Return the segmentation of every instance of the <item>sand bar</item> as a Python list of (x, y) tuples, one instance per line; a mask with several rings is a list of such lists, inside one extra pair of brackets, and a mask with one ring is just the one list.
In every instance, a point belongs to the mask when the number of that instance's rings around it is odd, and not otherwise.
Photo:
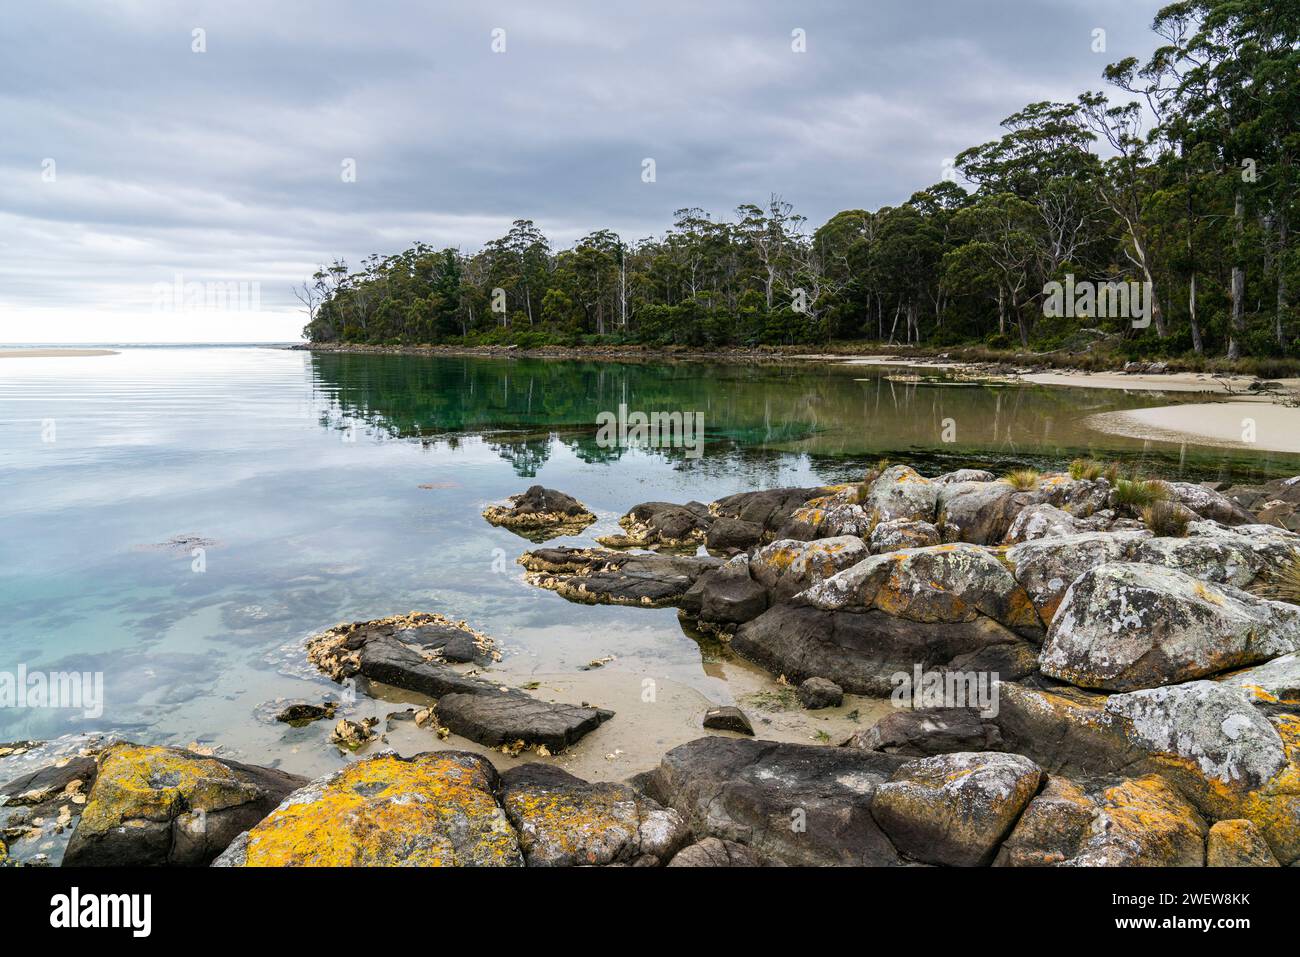
[(1088, 427), (1110, 434), (1160, 441), (1300, 454), (1300, 408), (1283, 406), (1261, 398), (1215, 403), (1193, 403), (1097, 414), (1086, 419)]
[(30, 349), (0, 349), (0, 358), (41, 358), (64, 357), (83, 357), (113, 355), (118, 354), (116, 350), (104, 349), (86, 349), (70, 348), (66, 349), (54, 348), (34, 348)]

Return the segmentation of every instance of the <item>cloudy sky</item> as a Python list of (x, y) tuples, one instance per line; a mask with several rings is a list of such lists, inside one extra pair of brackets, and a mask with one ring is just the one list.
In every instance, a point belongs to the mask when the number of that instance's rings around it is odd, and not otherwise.
[[(0, 43), (0, 342), (279, 341), (296, 339), (305, 319), (289, 290), (323, 261), (398, 251), (416, 240), (474, 249), (520, 217), (535, 219), (558, 246), (605, 226), (631, 240), (663, 231), (676, 208), (696, 205), (726, 217), (736, 205), (782, 194), (815, 226), (839, 210), (894, 204), (942, 177), (945, 158), (996, 135), (998, 120), (1034, 100), (1071, 98), (1083, 89), (1100, 89), (1104, 64), (1154, 48), (1148, 26), (1160, 0), (658, 0), (648, 3), (433, 0), (232, 0), (185, 2), (46, 0), (5, 6)], [(247, 284), (233, 310), (166, 308), (178, 283)], [(1092, 51), (1097, 28), (1105, 29), (1106, 52)], [(655, 161), (655, 182), (641, 180), (646, 158)], [(792, 50), (795, 30), (804, 31), (806, 53)], [(494, 51), (494, 31), (504, 31), (504, 52)]]

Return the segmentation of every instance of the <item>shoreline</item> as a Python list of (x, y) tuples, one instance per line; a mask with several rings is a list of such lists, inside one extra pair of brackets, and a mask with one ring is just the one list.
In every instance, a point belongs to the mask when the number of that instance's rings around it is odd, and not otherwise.
[(0, 359), (11, 358), (47, 358), (70, 357), (92, 357), (114, 355), (119, 354), (118, 350), (106, 349), (64, 348), (34, 348), (30, 349), (0, 349)]

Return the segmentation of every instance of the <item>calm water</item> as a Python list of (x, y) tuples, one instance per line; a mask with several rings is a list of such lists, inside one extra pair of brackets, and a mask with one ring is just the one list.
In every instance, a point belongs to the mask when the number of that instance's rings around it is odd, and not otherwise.
[[(702, 499), (751, 488), (850, 479), (883, 454), (914, 458), (926, 472), (959, 465), (1063, 462), (1085, 451), (1147, 457), (1164, 473), (1193, 477), (1295, 474), (1300, 464), (1293, 458), (1152, 446), (1086, 432), (1079, 421), (1090, 412), (1197, 399), (1082, 390), (899, 381), (895, 372), (840, 366), (767, 367), (683, 364), (668, 367), (544, 361), (324, 355), (256, 348), (149, 348), (106, 357), (0, 359), (0, 649), (0, 671), (103, 671), (106, 701), (102, 717), (44, 709), (0, 709), (0, 741), (103, 728), (153, 743), (219, 743), (228, 753), (313, 774), (343, 760), (328, 744), (326, 723), (296, 730), (266, 720), (266, 703), (281, 698), (319, 699), (337, 688), (311, 672), (302, 661), (301, 639), (335, 622), (423, 609), (463, 618), (499, 639), (506, 657), (493, 671), (505, 683), (539, 682), (541, 696), (613, 706), (620, 714), (565, 759), (592, 776), (621, 777), (650, 765), (666, 747), (695, 736), (707, 702), (759, 701), (776, 689), (768, 676), (684, 635), (673, 611), (577, 606), (525, 584), (514, 559), (529, 543), (480, 519), (481, 507), (538, 481), (578, 496), (601, 517), (579, 542), (616, 530), (616, 518), (638, 501)], [(702, 457), (597, 446), (594, 419), (624, 402), (632, 409), (703, 412), (708, 441)], [(759, 733), (801, 741), (853, 719), (847, 708), (825, 716), (774, 710)], [(164, 547), (178, 535), (206, 539), (205, 568), (196, 571), (190, 545)], [(393, 693), (391, 702), (362, 700), (357, 711), (383, 715), (411, 697)], [(939, 441), (947, 418), (955, 420), (957, 443)], [(641, 700), (647, 676), (660, 689), (652, 704)], [(579, 670), (604, 655), (615, 659), (599, 670)]]

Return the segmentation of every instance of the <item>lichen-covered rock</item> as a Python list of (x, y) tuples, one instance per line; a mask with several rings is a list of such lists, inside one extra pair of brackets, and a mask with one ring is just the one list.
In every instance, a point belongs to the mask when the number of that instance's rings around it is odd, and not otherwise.
[(777, 538), (806, 541), (843, 536), (867, 537), (881, 517), (861, 500), (859, 486), (844, 486), (812, 500), (795, 510), (790, 519), (777, 534)]
[(994, 722), (985, 718), (973, 707), (923, 708), (897, 710), (885, 716), (869, 728), (855, 732), (843, 746), (909, 756), (927, 756), (957, 752), (1004, 750), (1001, 732)]
[(615, 548), (639, 547), (644, 548), (693, 548), (703, 543), (714, 518), (707, 506), (696, 501), (684, 505), (662, 502), (647, 502), (635, 506), (618, 521), (624, 531), (624, 535), (600, 537), (596, 540), (603, 546)]
[(1090, 532), (1056, 538), (1033, 540), (1014, 545), (1006, 553), (1007, 562), (1013, 567), (1016, 580), (1026, 589), (1043, 621), (1050, 624), (1071, 584), (1082, 574), (1101, 565), (1130, 560), (1137, 543), (1151, 536), (1150, 531), (1121, 531), (1117, 532)]
[(1268, 662), (1218, 678), (1222, 683), (1242, 688), (1251, 696), (1255, 704), (1267, 712), (1279, 711), (1300, 714), (1300, 653), (1292, 653), (1274, 659)]
[(1027, 506), (1021, 510), (1013, 521), (1004, 538), (1004, 543), (1011, 544), (1046, 538), (1055, 538), (1075, 534), (1077, 530), (1076, 520), (1071, 514), (1048, 503)]
[(1180, 482), (1159, 481), (1158, 484), (1168, 492), (1171, 499), (1185, 506), (1203, 518), (1233, 526), (1255, 523), (1255, 517), (1248, 511), (1221, 493), (1202, 485)]
[(888, 468), (872, 483), (865, 500), (861, 503), (864, 511), (878, 522), (885, 522), (899, 520), (934, 521), (939, 495), (939, 486), (922, 476), (909, 466), (897, 465)]
[(562, 548), (540, 549), (525, 553), (517, 560), (528, 572), (528, 579), (532, 584), (555, 591), (571, 601), (589, 604), (616, 604), (643, 607), (662, 607), (676, 604), (701, 575), (722, 565), (721, 559), (711, 557), (629, 553), (603, 549)]
[(1042, 622), (1028, 596), (1003, 563), (990, 550), (966, 544), (949, 544), (873, 556), (811, 587), (798, 596), (798, 602), (827, 611), (862, 611), (876, 609), (900, 618), (920, 622), (970, 622), (983, 615), (1021, 634), (1038, 638), (1043, 632)]
[(1020, 511), (1037, 500), (1037, 492), (1018, 490), (1003, 481), (987, 482), (961, 482), (938, 486), (939, 491), (936, 503), (937, 520), (956, 529), (957, 540), (978, 545), (993, 545), (1001, 542)]
[(586, 866), (639, 861), (648, 855), (663, 865), (689, 840), (689, 830), (676, 810), (666, 809), (628, 785), (607, 782), (591, 784), (552, 765), (532, 763), (510, 769), (501, 776), (501, 804), (519, 836), (519, 843), (528, 866)]
[(995, 863), (1000, 866), (1152, 867), (1195, 866), (1203, 865), (1206, 825), (1195, 809), (1158, 775), (1149, 775), (1087, 793), (1075, 783), (1060, 777), (1051, 778), (1041, 794), (1033, 799), (999, 852)]
[(98, 771), (79, 822), (64, 856), (64, 866), (108, 866), (205, 865), (214, 859), (241, 832), (267, 816), (288, 793), (305, 783), (307, 779), (274, 769), (254, 766), (171, 748), (118, 743), (104, 750), (98, 757)]
[(996, 752), (957, 752), (909, 761), (900, 767), (887, 783), (878, 788), (871, 808), (876, 820), (901, 852), (921, 862), (954, 866), (974, 866), (991, 862), (1000, 844), (1039, 787), (1042, 769), (1024, 756)]
[(839, 536), (807, 542), (792, 540), (779, 540), (761, 548), (751, 557), (748, 567), (751, 577), (769, 592), (769, 604), (781, 602), (868, 557), (868, 550), (862, 539), (854, 536)]
[(1106, 508), (1111, 497), (1112, 487), (1106, 478), (1088, 479), (1073, 479), (1067, 474), (1055, 473), (1042, 476), (1035, 491), (1035, 499), (1039, 502), (1060, 508), (1078, 519), (1086, 518)]
[(1209, 830), (1206, 846), (1206, 865), (1213, 867), (1280, 867), (1268, 845), (1252, 821), (1242, 819), (1218, 821)]
[(931, 480), (938, 484), (977, 483), (986, 483), (995, 481), (997, 476), (991, 471), (976, 469), (958, 469), (938, 476)]
[(1230, 587), (1210, 584), (1176, 570), (1134, 563), (1114, 563), (1089, 570), (1071, 585), (1050, 627), (1039, 664), (1042, 673), (1083, 687), (1125, 692), (1185, 681), (1260, 662), (1300, 648), (1300, 609), (1278, 602), (1268, 601)]
[(877, 524), (871, 531), (869, 542), (871, 552), (881, 554), (911, 548), (934, 546), (941, 543), (940, 531), (931, 522), (900, 519)]
[(889, 755), (814, 745), (798, 745), (744, 738), (704, 737), (669, 750), (656, 769), (643, 777), (647, 793), (662, 805), (673, 807), (683, 815), (698, 841), (710, 836), (747, 846), (760, 862), (796, 865), (892, 865), (900, 863), (897, 851), (883, 834), (869, 811), (876, 788), (888, 778), (903, 760)]
[(534, 484), (523, 493), (510, 497), (505, 505), (492, 505), (483, 511), (483, 517), (491, 524), (509, 529), (534, 542), (540, 542), (561, 535), (575, 535), (596, 521), (596, 516), (574, 497)]
[(803, 707), (810, 710), (816, 710), (841, 706), (843, 698), (843, 688), (828, 679), (814, 676), (802, 681), (798, 688), (798, 696)]
[(466, 752), (444, 751), (417, 755), (407, 759), (388, 753), (358, 761), (314, 781), (290, 795), (262, 821), (240, 836), (216, 862), (217, 866), (521, 866), (523, 862), (518, 837), (494, 795), (500, 781), (488, 760)]
[(1130, 560), (1180, 570), (1200, 580), (1242, 588), (1248, 588), (1265, 573), (1290, 561), (1300, 552), (1300, 536), (1270, 526), (1248, 525), (1229, 528), (1214, 522), (1199, 521), (1188, 524), (1186, 537), (1178, 538), (1165, 537), (1145, 539), (1134, 547)]
[(712, 837), (708, 837), (684, 848), (675, 855), (667, 866), (672, 867), (750, 867), (761, 866), (759, 859), (745, 846), (732, 841), (726, 841)]

